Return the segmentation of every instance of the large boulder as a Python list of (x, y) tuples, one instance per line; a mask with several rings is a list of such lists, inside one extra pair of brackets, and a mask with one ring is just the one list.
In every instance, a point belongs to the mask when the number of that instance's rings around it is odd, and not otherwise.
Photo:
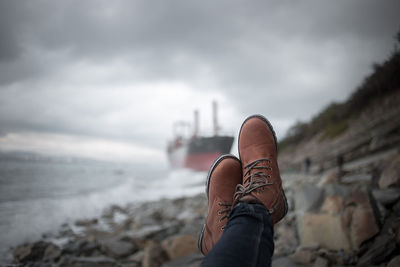
[(343, 225), (342, 220), (340, 215), (328, 214), (306, 213), (298, 217), (297, 223), (298, 231), (299, 236), (301, 245), (306, 246), (320, 245), (321, 246), (329, 249), (338, 250), (342, 249), (347, 250), (351, 250), (351, 243), (347, 235), (348, 229)]
[(391, 260), (387, 265), (387, 267), (396, 267), (400, 266), (400, 255), (399, 255), (397, 256), (396, 256), (393, 258)]
[[(22, 262), (22, 263), (32, 261), (38, 261), (42, 260), (45, 255), (49, 257), (53, 257), (53, 256), (57, 257), (60, 255), (54, 255), (58, 253), (54, 253), (50, 251), (53, 247), (56, 248), (56, 246), (51, 243), (46, 242), (42, 241), (40, 241), (33, 244), (26, 245), (22, 245), (20, 246), (15, 249), (13, 254), (14, 258), (17, 263)], [(49, 246), (53, 246), (48, 251), (47, 255), (46, 255), (46, 251)]]
[[(114, 267), (121, 266), (113, 259), (101, 256), (97, 256), (99, 257), (63, 257), (57, 265), (57, 266), (62, 267)], [(41, 266), (43, 265), (39, 265), (37, 266)]]
[(153, 241), (149, 241), (146, 245), (144, 252), (142, 264), (143, 267), (159, 267), (165, 262), (169, 260), (169, 259), (165, 251), (159, 243)]
[(120, 240), (117, 237), (116, 239), (112, 239), (104, 240), (100, 241), (102, 250), (106, 255), (111, 257), (114, 258), (122, 258), (128, 256), (132, 254), (138, 250), (137, 246), (131, 242)]
[(169, 261), (163, 264), (162, 267), (179, 267), (183, 266), (188, 267), (200, 267), (201, 264), (204, 258), (205, 257), (201, 254), (197, 254), (199, 253), (195, 254), (191, 254), (182, 258), (174, 259), (176, 260)]
[(318, 208), (321, 202), (321, 200), (323, 196), (323, 190), (315, 185), (310, 183), (305, 183), (300, 186), (296, 189), (295, 196), (295, 208), (297, 212), (304, 212), (314, 210)]
[(359, 249), (361, 244), (375, 235), (379, 232), (379, 228), (376, 210), (368, 190), (362, 187), (361, 188), (330, 184), (325, 189), (326, 197), (319, 211), (315, 212), (308, 212), (297, 217), (297, 227), (301, 245), (319, 245), (327, 249), (351, 251)]
[(374, 189), (372, 192), (373, 195), (375, 199), (376, 200), (381, 204), (385, 206), (389, 206), (397, 202), (400, 198), (400, 188), (387, 188), (383, 189)]
[(327, 172), (321, 179), (318, 184), (319, 187), (321, 187), (325, 186), (329, 184), (336, 184), (340, 182), (340, 176), (338, 172), (334, 170), (330, 170), (332, 171)]
[(399, 187), (400, 187), (400, 155), (398, 155), (398, 156), (392, 159), (388, 165), (384, 169), (382, 173), (378, 183), (380, 188)]
[(186, 256), (190, 254), (198, 253), (199, 251), (198, 247), (197, 246), (197, 239), (191, 235), (177, 235), (168, 238), (161, 243), (163, 248), (166, 252), (170, 259), (172, 260)]

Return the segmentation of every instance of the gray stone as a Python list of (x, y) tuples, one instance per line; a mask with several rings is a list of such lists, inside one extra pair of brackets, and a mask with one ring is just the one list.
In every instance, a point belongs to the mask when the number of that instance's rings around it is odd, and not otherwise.
[(386, 188), (384, 189), (376, 189), (372, 191), (372, 193), (375, 199), (376, 200), (380, 203), (385, 206), (389, 206), (393, 204), (399, 200), (400, 198), (400, 188)]
[(363, 183), (370, 184), (372, 180), (372, 174), (362, 173), (360, 174), (355, 174), (343, 176), (341, 179), (341, 183), (346, 184), (354, 184)]
[(291, 254), (295, 251), (298, 246), (298, 242), (295, 227), (292, 226), (286, 223), (286, 218), (284, 218), (283, 221), (275, 225), (274, 229), (275, 235), (274, 233), (275, 246), (274, 255), (277, 256), (285, 256)]
[(144, 251), (140, 250), (142, 251), (138, 251), (132, 255), (128, 258), (129, 260), (141, 263), (143, 261), (144, 255)]
[(87, 257), (88, 256), (92, 256), (93, 253), (100, 249), (99, 245), (95, 242), (92, 242), (85, 239), (80, 239), (82, 240), (76, 240), (72, 241), (66, 245), (63, 249), (63, 253), (67, 254), (71, 254), (77, 256), (83, 256)]
[(314, 184), (307, 183), (302, 185), (296, 190), (295, 197), (295, 210), (305, 212), (314, 210), (318, 208), (320, 204), (321, 200), (323, 196), (323, 190), (320, 188), (314, 185)]
[(146, 246), (144, 250), (144, 255), (142, 263), (143, 267), (159, 267), (168, 260), (168, 256), (159, 243), (158, 243), (151, 241)]
[(326, 197), (320, 213), (313, 213), (309, 212), (297, 217), (297, 224), (301, 245), (309, 245), (318, 244), (322, 247), (334, 250), (338, 250), (342, 249), (346, 251), (357, 250), (364, 241), (376, 235), (379, 231), (379, 227), (375, 210), (371, 203), (373, 202), (366, 189), (356, 187), (335, 185), (326, 185)]
[(273, 259), (272, 262), (271, 266), (274, 267), (295, 267), (300, 266), (287, 257), (279, 257), (281, 258)]
[(105, 240), (101, 241), (101, 245), (102, 249), (106, 254), (107, 255), (116, 258), (121, 258), (129, 255), (137, 251), (138, 250), (136, 246), (130, 242), (118, 240), (119, 239), (112, 239), (108, 240)]
[(169, 258), (169, 259), (174, 260), (178, 258), (181, 258), (194, 253), (198, 253), (199, 251), (197, 243), (197, 238), (191, 235), (176, 235), (170, 237), (165, 240), (163, 240), (161, 244), (163, 248), (166, 252)]
[(90, 226), (94, 224), (97, 224), (98, 223), (98, 219), (96, 218), (92, 218), (94, 219), (87, 219), (77, 220), (75, 223), (76, 226), (83, 226), (85, 227)]
[(336, 171), (332, 170), (332, 171), (327, 172), (321, 179), (318, 184), (319, 187), (323, 187), (329, 184), (335, 184), (339, 183), (340, 177), (339, 173)]
[(317, 257), (317, 259), (315, 261), (313, 266), (316, 267), (329, 267), (329, 261), (326, 259), (321, 257)]
[(396, 256), (390, 260), (390, 261), (387, 265), (387, 267), (396, 267), (400, 266), (400, 255), (399, 255), (397, 256)]
[(56, 261), (61, 255), (61, 249), (53, 244), (49, 244), (45, 250), (44, 253), (43, 260), (48, 261)]
[(135, 262), (121, 262), (123, 263), (119, 266), (124, 267), (141, 267), (141, 263)]
[(41, 241), (40, 241), (30, 245), (24, 245), (17, 247), (14, 251), (14, 259), (18, 262), (22, 262), (22, 263), (30, 261), (38, 261), (42, 260), (43, 256), (44, 256), (46, 248), (50, 245), (52, 245), (53, 244), (47, 242)]
[(400, 187), (400, 155), (396, 156), (398, 157), (393, 158), (391, 162), (389, 164), (383, 171), (378, 183), (380, 188), (396, 187)]
[(13, 255), (16, 262), (24, 262), (29, 256), (31, 254), (32, 246), (28, 244), (24, 244), (19, 246), (14, 249)]
[(396, 243), (395, 238), (395, 234), (385, 233), (376, 237), (371, 247), (364, 255), (362, 255), (357, 264), (359, 266), (367, 266), (376, 265), (384, 262), (392, 253), (396, 248)]
[(115, 267), (120, 265), (114, 260), (110, 258), (104, 257), (64, 257), (58, 264), (59, 267)]
[(315, 257), (316, 259), (316, 255), (315, 251), (298, 249), (295, 253), (289, 256), (290, 259), (296, 263), (301, 264), (309, 264), (314, 261)]
[(178, 258), (178, 259), (171, 261), (169, 261), (163, 264), (162, 267), (179, 267), (183, 266), (188, 267), (199, 267), (204, 258), (205, 257), (201, 254), (191, 254), (182, 258)]
[(133, 231), (132, 236), (133, 238), (148, 239), (153, 239), (159, 241), (160, 241), (171, 235), (178, 233), (181, 227), (181, 224), (177, 222), (172, 222), (174, 223), (165, 223), (162, 225), (154, 225), (142, 227), (141, 229)]

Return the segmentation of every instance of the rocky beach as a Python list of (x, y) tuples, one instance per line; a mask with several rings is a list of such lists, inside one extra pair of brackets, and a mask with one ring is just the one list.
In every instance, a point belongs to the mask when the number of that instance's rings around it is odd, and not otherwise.
[[(273, 266), (392, 266), (400, 266), (400, 158), (399, 151), (394, 150), (361, 160), (356, 164), (345, 164), (343, 171), (332, 169), (320, 174), (291, 173), (284, 172), (282, 177), (290, 208), (289, 214), (275, 226), (275, 251), (273, 259)], [(22, 244), (9, 250), (14, 257), (10, 266), (148, 266), (199, 266), (203, 258), (197, 247), (197, 238), (207, 213), (207, 201), (204, 193), (195, 196), (108, 207), (99, 218), (79, 220), (72, 224), (65, 224), (59, 229), (58, 233), (43, 235), (42, 239), (32, 243)]]

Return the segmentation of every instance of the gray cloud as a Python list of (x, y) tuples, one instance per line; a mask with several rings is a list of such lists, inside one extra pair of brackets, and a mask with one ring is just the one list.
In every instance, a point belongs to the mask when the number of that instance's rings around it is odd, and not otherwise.
[[(309, 118), (329, 102), (345, 99), (369, 71), (372, 63), (382, 61), (392, 48), (394, 35), (400, 26), (397, 12), (400, 8), (399, 1), (321, 1), (313, 0), (297, 2), (281, 1), (255, 1), (251, 3), (235, 1), (40, 1), (10, 1), (0, 1), (0, 125), (1, 133), (29, 131), (54, 132), (133, 140), (158, 147), (162, 147), (171, 120), (180, 115), (171, 111), (176, 104), (156, 100), (158, 107), (152, 107), (151, 100), (160, 96), (150, 93), (142, 95), (140, 88), (132, 84), (181, 83), (194, 90), (200, 90), (206, 94), (221, 93), (240, 116), (256, 112), (264, 113), (278, 123)], [(163, 117), (158, 127), (136, 116), (132, 122), (110, 120), (122, 105), (132, 117), (137, 112), (117, 96), (111, 105), (107, 100), (107, 94), (97, 93), (93, 88), (110, 90), (118, 86), (131, 87), (132, 97), (141, 97), (137, 104), (140, 111), (156, 121)], [(169, 99), (188, 109), (196, 105), (196, 101), (182, 105), (184, 97), (177, 95)], [(148, 131), (139, 130), (153, 125)], [(163, 137), (155, 143), (156, 136)]]

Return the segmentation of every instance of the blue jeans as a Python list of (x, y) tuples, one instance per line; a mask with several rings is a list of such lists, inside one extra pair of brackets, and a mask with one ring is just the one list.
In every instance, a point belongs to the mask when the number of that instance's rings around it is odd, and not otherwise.
[(205, 267), (209, 266), (218, 267), (222, 267), (226, 266), (233, 267), (238, 266), (242, 267), (249, 266), (255, 267), (260, 266), (264, 267), (271, 266), (271, 259), (274, 251), (273, 232), (273, 226), (266, 208), (260, 204), (251, 204), (239, 202), (231, 211), (227, 225), (220, 239), (205, 258), (201, 266)]

